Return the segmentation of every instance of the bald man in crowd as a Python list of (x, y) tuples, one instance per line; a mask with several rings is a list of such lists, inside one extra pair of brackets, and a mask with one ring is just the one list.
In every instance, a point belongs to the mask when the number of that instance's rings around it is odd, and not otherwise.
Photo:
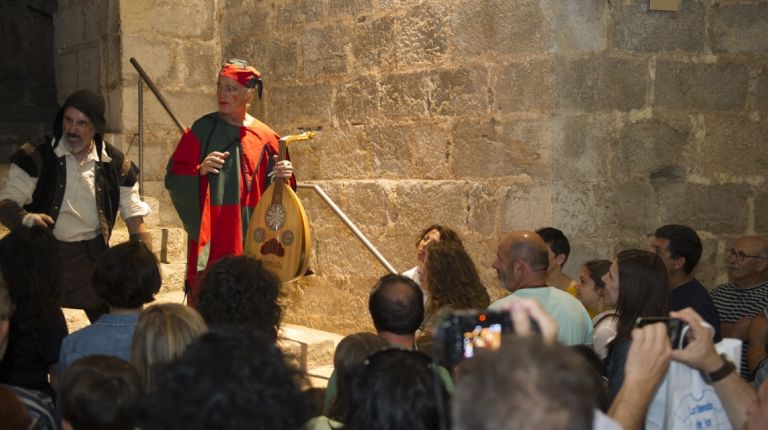
[(592, 326), (590, 318), (583, 305), (571, 295), (546, 283), (546, 278), (549, 261), (547, 245), (539, 235), (532, 231), (515, 231), (505, 236), (498, 245), (497, 255), (493, 265), (498, 274), (500, 285), (512, 294), (491, 304), (490, 309), (499, 310), (504, 304), (519, 298), (535, 299), (557, 322), (559, 327), (558, 340), (565, 345), (592, 344)]
[(756, 236), (745, 236), (736, 240), (732, 248), (728, 249), (728, 266), (727, 270), (729, 282), (718, 287), (712, 292), (712, 297), (721, 321), (721, 332), (723, 337), (729, 337), (741, 339), (745, 342), (742, 352), (741, 375), (748, 380), (750, 371), (746, 359), (749, 346), (748, 341), (748, 330), (750, 322), (768, 306), (768, 241), (764, 238)]

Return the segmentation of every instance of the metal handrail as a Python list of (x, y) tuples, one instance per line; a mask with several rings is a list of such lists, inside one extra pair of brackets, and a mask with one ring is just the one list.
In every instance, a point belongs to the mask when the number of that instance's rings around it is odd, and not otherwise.
[(314, 190), (346, 225), (354, 234), (379, 261), (389, 272), (395, 274), (399, 273), (378, 250), (346, 215), (320, 187), (320, 185), (308, 183), (297, 184), (297, 188), (304, 188)]

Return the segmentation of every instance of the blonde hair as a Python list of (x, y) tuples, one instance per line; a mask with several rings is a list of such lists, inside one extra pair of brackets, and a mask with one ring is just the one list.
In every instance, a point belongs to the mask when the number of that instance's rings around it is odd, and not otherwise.
[(207, 325), (198, 312), (190, 307), (175, 303), (164, 303), (147, 307), (141, 314), (133, 336), (131, 350), (130, 361), (135, 367), (141, 377), (146, 392), (153, 391), (157, 381), (158, 372), (165, 366), (182, 355), (186, 347), (207, 331)]

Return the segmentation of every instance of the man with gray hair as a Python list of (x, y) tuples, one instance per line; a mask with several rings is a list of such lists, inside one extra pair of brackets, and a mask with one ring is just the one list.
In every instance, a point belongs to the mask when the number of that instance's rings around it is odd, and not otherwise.
[(750, 322), (768, 306), (768, 239), (756, 236), (743, 236), (736, 240), (731, 248), (727, 250), (728, 263), (727, 270), (729, 282), (719, 286), (712, 291), (712, 298), (720, 318), (722, 336), (741, 339), (745, 342), (742, 351), (741, 374), (745, 379), (750, 379), (750, 370), (746, 359), (750, 345), (748, 343), (748, 331)]
[(502, 239), (498, 246), (496, 258), (493, 265), (499, 276), (500, 286), (513, 293), (491, 304), (490, 309), (498, 310), (506, 303), (519, 298), (535, 299), (557, 322), (559, 327), (558, 340), (565, 345), (592, 344), (592, 327), (591, 320), (584, 306), (571, 295), (546, 283), (547, 270), (549, 262), (547, 245), (539, 235), (531, 231), (516, 231), (510, 233)]

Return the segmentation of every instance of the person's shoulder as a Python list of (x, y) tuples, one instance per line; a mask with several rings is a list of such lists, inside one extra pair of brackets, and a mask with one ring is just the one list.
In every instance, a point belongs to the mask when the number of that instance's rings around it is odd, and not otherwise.
[(28, 142), (21, 145), (9, 158), (10, 162), (18, 166), (28, 174), (33, 177), (38, 177), (44, 168), (44, 158), (54, 157), (52, 145), (50, 140), (41, 139), (36, 142)]
[(260, 132), (270, 134), (279, 137), (279, 134), (275, 132), (272, 128), (263, 122), (258, 119), (254, 117), (252, 121), (248, 126), (248, 128), (260, 131)]
[(517, 298), (514, 293), (512, 293), (493, 302), (489, 305), (489, 309), (493, 310), (497, 310), (503, 305), (507, 303), (517, 299)]

